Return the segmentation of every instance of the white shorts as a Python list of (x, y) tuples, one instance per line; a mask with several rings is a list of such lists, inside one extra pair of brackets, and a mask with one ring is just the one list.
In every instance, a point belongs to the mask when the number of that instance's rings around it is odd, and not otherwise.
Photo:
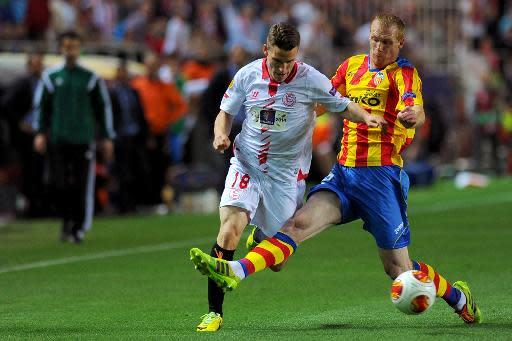
[(232, 158), (230, 167), (225, 182), (225, 186), (220, 203), (219, 207), (229, 206), (233, 206), (242, 208), (248, 211), (251, 220), (251, 224), (258, 226), (266, 236), (272, 236), (279, 231), (286, 221), (293, 216), (296, 210), (302, 206), (303, 202), (306, 185), (304, 180), (298, 181), (295, 179), (285, 182), (277, 182), (264, 174), (241, 165), (237, 159)]

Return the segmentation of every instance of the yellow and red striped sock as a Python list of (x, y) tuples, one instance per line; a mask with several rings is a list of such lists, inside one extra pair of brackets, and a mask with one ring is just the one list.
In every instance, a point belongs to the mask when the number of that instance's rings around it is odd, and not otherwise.
[(242, 259), (238, 260), (238, 262), (242, 268), (246, 277), (254, 273), (262, 270), (276, 264), (279, 264), (286, 260), (290, 255), (294, 253), (297, 247), (296, 243), (286, 234), (278, 232), (275, 236), (264, 240), (253, 249)]
[(443, 298), (451, 307), (456, 307), (460, 299), (462, 294), (460, 290), (454, 287), (442, 276), (437, 272), (429, 265), (425, 263), (412, 260), (413, 268), (427, 274), (430, 279), (434, 282), (436, 289), (436, 296)]

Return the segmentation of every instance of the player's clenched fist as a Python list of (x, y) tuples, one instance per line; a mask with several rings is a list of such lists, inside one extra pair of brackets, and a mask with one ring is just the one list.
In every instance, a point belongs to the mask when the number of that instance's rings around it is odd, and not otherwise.
[(228, 136), (224, 134), (218, 134), (220, 135), (215, 135), (214, 139), (213, 144), (214, 149), (219, 152), (222, 153), (230, 146), (231, 142)]

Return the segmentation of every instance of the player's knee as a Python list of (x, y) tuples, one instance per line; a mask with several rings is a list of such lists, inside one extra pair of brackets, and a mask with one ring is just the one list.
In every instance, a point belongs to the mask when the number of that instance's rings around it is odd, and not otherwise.
[(240, 239), (241, 235), (241, 233), (235, 228), (231, 228), (223, 230), (222, 230), (220, 234), (223, 238), (232, 240), (236, 240)]
[(290, 237), (295, 241), (297, 241), (299, 236), (300, 236), (300, 231), (296, 226), (296, 219), (292, 216), (286, 223), (281, 230), (284, 233)]

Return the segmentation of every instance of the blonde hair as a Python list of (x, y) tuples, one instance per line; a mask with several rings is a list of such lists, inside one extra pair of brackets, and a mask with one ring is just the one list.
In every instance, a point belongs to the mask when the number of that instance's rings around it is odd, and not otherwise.
[(378, 20), (380, 24), (387, 28), (396, 27), (397, 29), (397, 34), (396, 39), (400, 40), (404, 39), (406, 26), (402, 19), (395, 15), (391, 14), (378, 14), (372, 19), (371, 23), (375, 22), (374, 21)]

